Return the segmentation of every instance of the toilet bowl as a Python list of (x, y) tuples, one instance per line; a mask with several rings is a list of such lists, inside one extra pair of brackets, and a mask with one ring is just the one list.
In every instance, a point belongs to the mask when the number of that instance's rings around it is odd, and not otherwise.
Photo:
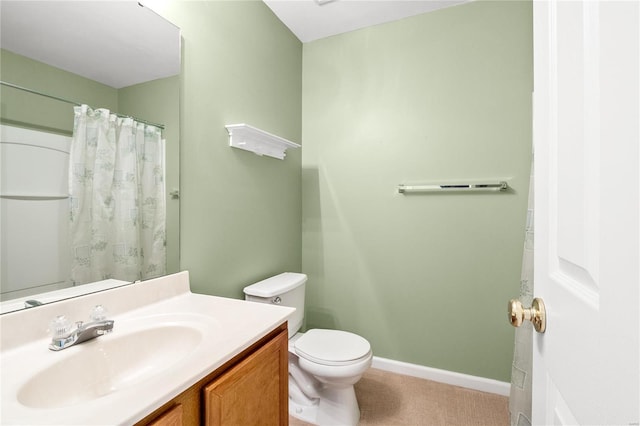
[(304, 313), (304, 294), (307, 277), (303, 274), (291, 273), (284, 273), (249, 286), (244, 289), (246, 300), (263, 303), (269, 303), (295, 307), (296, 311), (288, 321), (289, 340), (289, 413), (293, 416), (309, 423), (320, 425), (357, 425), (360, 417), (360, 413), (355, 393), (354, 386), (370, 366), (372, 361), (371, 346), (367, 340), (356, 334), (340, 330), (312, 329), (304, 333), (297, 333), (301, 326)]

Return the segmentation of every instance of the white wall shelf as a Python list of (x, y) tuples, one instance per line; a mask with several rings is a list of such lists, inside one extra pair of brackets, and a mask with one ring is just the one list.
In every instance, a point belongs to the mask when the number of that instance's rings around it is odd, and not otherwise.
[(300, 148), (300, 145), (246, 124), (234, 124), (225, 126), (229, 134), (229, 146), (253, 152), (260, 156), (264, 155), (275, 158), (284, 159), (288, 148)]

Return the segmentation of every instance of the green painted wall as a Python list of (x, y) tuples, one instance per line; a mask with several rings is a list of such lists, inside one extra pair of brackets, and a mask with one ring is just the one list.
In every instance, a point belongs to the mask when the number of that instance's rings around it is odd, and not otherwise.
[[(62, 98), (115, 110), (118, 106), (118, 90), (111, 87), (77, 75), (2, 49), (0, 53), (0, 78), (4, 81)], [(32, 94), (4, 86), (0, 86), (0, 116), (5, 124), (14, 125), (52, 131), (58, 133), (71, 134), (74, 120), (73, 105)]]
[[(171, 77), (120, 89), (116, 89), (100, 83), (5, 50), (0, 50), (0, 79), (21, 86), (66, 99), (87, 104), (95, 108), (107, 108), (112, 111), (135, 116), (153, 122), (165, 124), (164, 136), (167, 142), (167, 189), (179, 188), (179, 137), (180, 109), (179, 98), (180, 76)], [(74, 115), (73, 105), (0, 85), (0, 121), (5, 124), (71, 135), (73, 128)], [(179, 271), (179, 200), (173, 200), (168, 196), (167, 203), (167, 269), (170, 273)]]
[[(494, 2), (486, 1), (454, 7), (305, 44), (303, 50), (303, 271), (309, 275), (307, 290), (307, 327), (339, 328), (361, 334), (371, 342), (376, 356), (505, 381), (509, 380), (513, 346), (513, 331), (506, 321), (506, 300), (518, 294), (531, 152), (532, 29), (532, 2)], [(395, 192), (399, 183), (443, 182), (479, 178), (506, 178), (513, 189), (505, 194), (456, 194), (402, 195)]]
[(208, 1), (204, 2), (172, 2), (160, 13), (181, 28), (183, 40), (181, 151), (181, 268), (190, 272), (192, 291), (241, 298), (243, 286), (283, 271), (301, 271), (301, 150), (289, 150), (283, 161), (228, 147), (226, 124), (246, 123), (299, 143), (301, 139), (301, 113), (302, 45), (261, 1)]

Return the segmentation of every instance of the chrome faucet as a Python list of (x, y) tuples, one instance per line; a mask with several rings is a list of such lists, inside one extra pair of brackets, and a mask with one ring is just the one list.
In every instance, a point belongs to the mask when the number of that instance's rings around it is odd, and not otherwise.
[(69, 320), (63, 316), (59, 316), (52, 322), (53, 336), (49, 348), (50, 350), (59, 351), (95, 338), (113, 331), (114, 321), (105, 319), (104, 310), (101, 305), (95, 307), (91, 317), (91, 321), (87, 323), (80, 321), (75, 324), (75, 328), (71, 329)]

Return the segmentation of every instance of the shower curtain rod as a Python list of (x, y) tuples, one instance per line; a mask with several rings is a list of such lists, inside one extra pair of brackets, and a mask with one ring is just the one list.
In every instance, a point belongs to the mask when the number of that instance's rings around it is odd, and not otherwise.
[[(76, 106), (80, 106), (83, 104), (52, 95), (44, 93), (31, 89), (0, 80), (0, 85), (1, 85), (41, 96), (55, 100), (71, 104)], [(133, 117), (116, 113), (115, 113), (118, 117), (125, 118), (131, 118), (139, 122), (157, 127), (163, 130), (165, 129), (165, 125), (151, 122)]]

